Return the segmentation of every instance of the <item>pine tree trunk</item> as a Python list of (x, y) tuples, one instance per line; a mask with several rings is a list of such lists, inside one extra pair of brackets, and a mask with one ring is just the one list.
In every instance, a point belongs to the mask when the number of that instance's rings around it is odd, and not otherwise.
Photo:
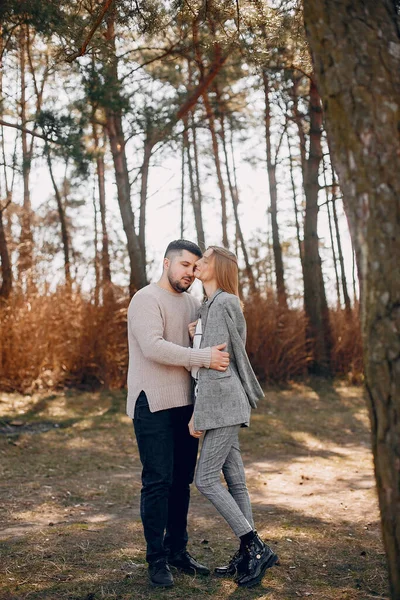
[(129, 289), (131, 296), (139, 289), (147, 285), (146, 268), (145, 261), (141, 249), (139, 238), (135, 229), (135, 219), (131, 203), (129, 174), (125, 148), (125, 140), (122, 123), (122, 113), (120, 93), (120, 85), (118, 77), (118, 59), (116, 54), (114, 24), (114, 15), (111, 10), (108, 17), (107, 37), (109, 54), (105, 61), (107, 68), (107, 90), (108, 96), (105, 107), (106, 117), (106, 128), (108, 133), (114, 166), (118, 200), (123, 226), (127, 240), (127, 245), (131, 271)]
[(45, 153), (47, 160), (50, 175), (56, 200), (61, 229), (61, 236), (64, 258), (64, 265), (65, 281), (67, 286), (70, 287), (72, 282), (71, 278), (70, 263), (70, 248), (68, 231), (66, 217), (62, 197), (54, 177), (50, 149), (46, 141), (45, 143)]
[(147, 201), (148, 181), (150, 164), (150, 160), (152, 155), (153, 145), (152, 141), (147, 136), (144, 143), (144, 148), (143, 161), (141, 169), (141, 183), (140, 198), (139, 221), (139, 241), (144, 264), (146, 264), (146, 243), (145, 239), (146, 223), (146, 213)]
[(102, 238), (101, 265), (101, 273), (102, 285), (105, 289), (105, 293), (112, 294), (111, 287), (111, 272), (109, 250), (109, 243), (106, 216), (105, 172), (104, 155), (105, 144), (105, 140), (102, 148), (100, 148), (99, 138), (93, 113), (92, 124), (92, 131), (96, 157), (97, 179), (98, 183), (99, 205), (101, 226)]
[(11, 293), (12, 289), (12, 272), (11, 265), (6, 238), (3, 221), (3, 216), (4, 208), (0, 208), (0, 254), (1, 264), (2, 282), (0, 288), (0, 298), (4, 300), (8, 299)]
[(185, 150), (184, 135), (182, 136), (181, 159), (181, 195), (180, 218), (180, 238), (183, 239), (184, 235), (184, 216), (185, 194)]
[(318, 181), (319, 169), (322, 157), (321, 137), (322, 129), (322, 108), (320, 98), (315, 83), (311, 80), (310, 89), (310, 146), (304, 182), (304, 187), (306, 199), (306, 205), (304, 227), (304, 304), (307, 320), (306, 334), (313, 357), (313, 362), (310, 366), (314, 372), (326, 375), (330, 375), (331, 333), (329, 319), (329, 313), (326, 298), (322, 270), (321, 259), (319, 253), (319, 241), (317, 229), (318, 217), (318, 199), (319, 185)]
[(289, 162), (290, 174), (292, 190), (293, 200), (295, 219), (296, 231), (296, 235), (299, 252), (300, 261), (303, 275), (304, 277), (303, 251), (303, 246), (301, 238), (299, 216), (299, 212), (297, 204), (297, 197), (296, 186), (294, 176), (293, 162), (293, 158), (290, 141), (290, 136), (291, 135), (287, 134), (287, 138), (289, 153)]
[(337, 199), (336, 194), (336, 187), (335, 175), (332, 169), (332, 204), (333, 216), (335, 227), (336, 237), (338, 252), (339, 261), (341, 272), (341, 277), (342, 287), (345, 305), (345, 309), (348, 316), (352, 315), (351, 314), (351, 307), (350, 298), (348, 293), (347, 284), (341, 240), (340, 232), (337, 213), (336, 202)]
[[(337, 298), (337, 309), (339, 310), (341, 307), (341, 302), (340, 287), (339, 276), (337, 266), (337, 261), (333, 231), (332, 222), (332, 218), (330, 204), (329, 192), (327, 182), (325, 161), (323, 159), (323, 172), (325, 192), (327, 210), (328, 214), (328, 224), (330, 237), (331, 247), (333, 259), (333, 263), (335, 275), (336, 290)], [(332, 203), (334, 203), (333, 188), (332, 189)]]
[(203, 224), (202, 220), (201, 207), (198, 197), (198, 190), (196, 189), (194, 169), (190, 150), (189, 129), (188, 118), (185, 114), (183, 118), (184, 129), (183, 136), (183, 141), (186, 152), (188, 168), (191, 200), (193, 209), (197, 238), (197, 242), (200, 248), (204, 249), (205, 245)]
[(193, 144), (194, 164), (194, 168), (196, 176), (196, 183), (197, 199), (195, 219), (196, 223), (196, 227), (198, 238), (198, 244), (203, 251), (206, 247), (205, 242), (205, 237), (202, 213), (202, 197), (200, 177), (198, 152), (197, 143), (196, 127), (194, 119), (194, 115), (192, 111), (191, 116), (191, 127)]
[(277, 216), (277, 192), (276, 169), (276, 165), (272, 157), (271, 134), (271, 116), (269, 96), (269, 82), (267, 73), (264, 70), (263, 76), (265, 107), (265, 129), (266, 149), (267, 167), (269, 184), (270, 202), (270, 209), (272, 229), (273, 249), (275, 265), (276, 282), (278, 303), (287, 309), (287, 298), (284, 280), (284, 271), (282, 254), (282, 250), (279, 237), (279, 230)]
[(255, 295), (257, 288), (253, 272), (251, 267), (245, 242), (240, 223), (238, 212), (239, 199), (233, 185), (229, 167), (229, 163), (226, 142), (224, 119), (224, 116), (221, 110), (220, 122), (221, 126), (220, 134), (224, 154), (227, 178), (232, 201), (237, 234), (241, 245), (245, 266), (245, 270), (249, 285), (250, 292)]
[(328, 137), (334, 166), (344, 198), (344, 204), (356, 253), (361, 287), (361, 307), (365, 377), (372, 432), (372, 445), (382, 521), (383, 537), (388, 560), (391, 594), (392, 600), (400, 600), (400, 337), (399, 329), (400, 301), (400, 214), (399, 207), (400, 189), (399, 166), (400, 144), (398, 127), (400, 88), (400, 35), (395, 3), (390, 0), (354, 2), (350, 0), (305, 0), (305, 22), (319, 88), (323, 99)]
[(29, 182), (31, 167), (31, 154), (29, 150), (26, 130), (27, 126), (27, 111), (26, 88), (26, 28), (21, 25), (19, 38), (21, 94), (20, 99), (21, 126), (23, 129), (21, 132), (22, 154), (23, 203), (22, 209), (21, 228), (19, 251), (18, 269), (20, 274), (31, 269), (33, 262), (32, 256), (33, 252), (32, 217), (32, 212), (30, 194), (30, 186)]
[(229, 247), (227, 228), (227, 204), (225, 186), (222, 175), (222, 171), (219, 152), (218, 142), (215, 127), (215, 119), (214, 112), (211, 105), (207, 91), (202, 96), (205, 108), (211, 136), (212, 140), (212, 146), (217, 176), (218, 185), (221, 197), (221, 214), (222, 236), (222, 243), (225, 248)]

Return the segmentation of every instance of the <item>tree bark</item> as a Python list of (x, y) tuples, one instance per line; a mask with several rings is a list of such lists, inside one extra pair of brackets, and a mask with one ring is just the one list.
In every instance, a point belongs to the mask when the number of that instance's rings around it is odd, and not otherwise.
[(222, 175), (221, 163), (219, 153), (218, 141), (215, 128), (215, 119), (214, 112), (211, 105), (207, 91), (202, 96), (205, 108), (211, 136), (213, 153), (217, 176), (218, 185), (221, 197), (221, 215), (222, 237), (222, 243), (225, 248), (229, 247), (227, 228), (227, 204), (225, 186)]
[(337, 199), (336, 190), (337, 186), (336, 185), (335, 175), (332, 169), (332, 206), (333, 216), (335, 227), (336, 236), (339, 262), (341, 271), (341, 279), (345, 308), (347, 315), (350, 316), (351, 314), (351, 307), (350, 298), (348, 293), (347, 284), (341, 240), (340, 230), (338, 220), (336, 203)]
[(273, 250), (275, 265), (276, 284), (278, 303), (287, 309), (287, 298), (284, 279), (284, 271), (282, 253), (282, 248), (280, 243), (278, 222), (277, 217), (277, 192), (276, 169), (276, 156), (274, 161), (272, 155), (271, 132), (271, 114), (269, 96), (269, 81), (267, 72), (264, 69), (263, 74), (265, 109), (265, 116), (264, 121), (265, 129), (266, 151), (267, 166), (270, 198), (270, 209), (272, 230)]
[(147, 201), (148, 181), (150, 164), (150, 160), (152, 155), (153, 145), (151, 138), (151, 134), (149, 134), (144, 141), (143, 163), (141, 169), (141, 183), (140, 198), (139, 221), (139, 230), (138, 234), (143, 263), (146, 265), (146, 243), (145, 239), (146, 223), (146, 213)]
[(65, 281), (68, 287), (70, 287), (72, 282), (71, 280), (70, 261), (70, 248), (66, 216), (61, 194), (55, 180), (52, 165), (52, 161), (49, 147), (46, 141), (45, 146), (45, 153), (47, 160), (50, 175), (56, 200), (61, 229), (61, 235), (64, 257), (64, 265)]
[(399, 329), (400, 307), (400, 212), (399, 207), (400, 189), (399, 164), (400, 144), (398, 126), (400, 118), (399, 104), (400, 92), (400, 39), (398, 17), (392, 0), (354, 2), (350, 0), (305, 0), (305, 23), (319, 88), (323, 99), (327, 131), (335, 170), (338, 175), (357, 259), (361, 288), (361, 307), (365, 377), (372, 432), (372, 445), (382, 521), (383, 537), (388, 560), (391, 595), (393, 600), (400, 600), (400, 341)]
[(97, 179), (98, 183), (99, 205), (102, 237), (101, 266), (102, 276), (101, 278), (105, 296), (111, 294), (112, 294), (111, 282), (111, 272), (109, 250), (109, 242), (106, 218), (106, 206), (105, 183), (105, 173), (104, 152), (105, 140), (102, 148), (100, 148), (99, 139), (95, 118), (93, 113), (92, 120), (92, 131), (94, 144), (96, 155)]
[(322, 108), (320, 98), (314, 81), (310, 83), (310, 136), (309, 149), (304, 180), (304, 186), (306, 201), (304, 228), (304, 304), (307, 320), (306, 334), (313, 356), (313, 362), (310, 366), (312, 370), (320, 374), (329, 375), (330, 371), (331, 334), (328, 309), (323, 279), (321, 259), (319, 253), (319, 241), (317, 229), (318, 217), (319, 169), (322, 158), (321, 136), (322, 130)]
[(196, 184), (197, 198), (196, 211), (197, 215), (195, 214), (196, 227), (198, 239), (198, 244), (203, 251), (206, 247), (202, 211), (202, 195), (200, 178), (199, 163), (196, 129), (193, 112), (191, 112), (191, 128), (193, 144), (194, 166), (196, 177)]
[(4, 300), (8, 299), (11, 293), (12, 289), (12, 272), (10, 259), (3, 221), (3, 214), (5, 207), (0, 209), (0, 253), (1, 265), (2, 281), (0, 289), (0, 298)]
[(237, 234), (241, 245), (245, 266), (245, 270), (248, 281), (250, 292), (255, 295), (257, 288), (252, 269), (249, 259), (245, 241), (243, 235), (238, 212), (239, 199), (237, 193), (233, 185), (229, 167), (229, 163), (226, 142), (224, 119), (223, 113), (221, 108), (220, 117), (220, 123), (221, 127), (220, 134), (224, 154), (227, 178), (232, 201)]
[(130, 182), (125, 147), (125, 140), (122, 123), (122, 112), (120, 92), (120, 85), (118, 77), (118, 59), (116, 53), (114, 23), (115, 16), (113, 10), (108, 14), (106, 38), (108, 42), (109, 55), (105, 59), (107, 78), (107, 88), (108, 95), (105, 108), (106, 116), (106, 128), (108, 133), (114, 166), (117, 190), (117, 195), (123, 226), (127, 240), (127, 245), (130, 264), (130, 280), (129, 287), (130, 295), (147, 284), (146, 267), (140, 244), (140, 241), (135, 229), (135, 220), (130, 197)]
[(31, 269), (33, 262), (33, 255), (32, 213), (29, 182), (30, 176), (32, 154), (29, 149), (26, 130), (27, 120), (26, 80), (26, 41), (27, 33), (25, 25), (20, 27), (19, 42), (20, 64), (20, 82), (21, 86), (20, 105), (21, 127), (22, 159), (23, 201), (21, 221), (21, 230), (19, 250), (18, 270), (20, 274)]

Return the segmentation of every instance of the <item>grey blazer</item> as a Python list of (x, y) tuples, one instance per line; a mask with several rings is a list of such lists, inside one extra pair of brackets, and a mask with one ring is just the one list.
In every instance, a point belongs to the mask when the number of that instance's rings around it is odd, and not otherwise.
[(251, 407), (256, 408), (258, 400), (265, 396), (254, 374), (245, 349), (246, 333), (246, 324), (238, 297), (218, 289), (200, 309), (203, 333), (201, 343), (201, 348), (213, 346), (226, 342), (230, 358), (230, 364), (227, 370), (223, 372), (204, 368), (200, 368), (198, 376), (199, 380), (198, 391), (194, 409), (194, 425), (197, 430), (207, 430), (240, 424), (248, 427), (250, 417)]

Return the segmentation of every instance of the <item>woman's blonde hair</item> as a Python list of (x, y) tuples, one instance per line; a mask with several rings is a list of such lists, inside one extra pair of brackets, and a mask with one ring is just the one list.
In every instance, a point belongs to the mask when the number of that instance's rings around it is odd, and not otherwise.
[(228, 293), (233, 294), (239, 297), (238, 261), (236, 255), (230, 251), (222, 247), (214, 246), (209, 246), (209, 249), (213, 249), (212, 257), (214, 257), (215, 275), (218, 287), (222, 290)]

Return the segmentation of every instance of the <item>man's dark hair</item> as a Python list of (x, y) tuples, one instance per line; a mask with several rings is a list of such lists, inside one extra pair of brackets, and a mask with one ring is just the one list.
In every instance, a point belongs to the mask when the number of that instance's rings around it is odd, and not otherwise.
[(201, 258), (202, 254), (200, 247), (196, 244), (190, 241), (182, 239), (178, 239), (180, 240), (175, 240), (169, 243), (165, 252), (164, 258), (169, 256), (174, 253), (181, 255), (183, 250), (186, 250), (191, 253)]

